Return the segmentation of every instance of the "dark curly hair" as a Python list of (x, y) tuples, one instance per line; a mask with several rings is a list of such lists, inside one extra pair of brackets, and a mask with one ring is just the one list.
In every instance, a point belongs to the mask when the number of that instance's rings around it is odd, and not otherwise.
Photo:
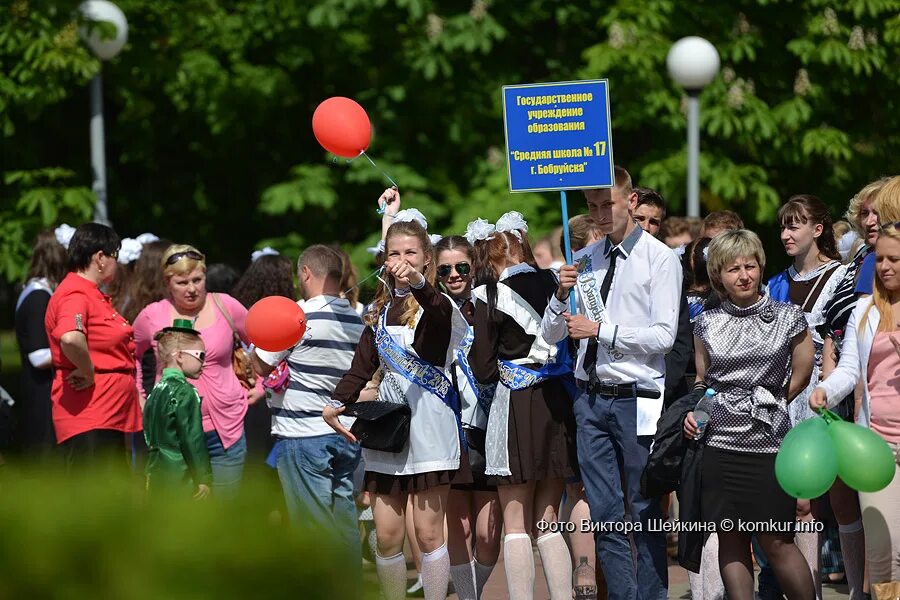
[(280, 255), (266, 255), (251, 263), (232, 290), (231, 295), (248, 308), (263, 298), (271, 296), (281, 296), (296, 300), (293, 267), (289, 259)]

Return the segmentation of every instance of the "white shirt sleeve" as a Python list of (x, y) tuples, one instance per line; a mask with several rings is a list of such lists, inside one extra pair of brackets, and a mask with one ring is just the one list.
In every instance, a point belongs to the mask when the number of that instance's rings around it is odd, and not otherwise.
[[(551, 297), (543, 316), (541, 323), (541, 335), (544, 341), (550, 345), (554, 345), (567, 337), (568, 331), (565, 320), (562, 313), (568, 311), (569, 307), (567, 303), (557, 299), (555, 292)], [(573, 289), (570, 293), (574, 293)]]
[(653, 276), (650, 282), (651, 320), (649, 325), (628, 325), (605, 322), (600, 325), (598, 336), (599, 341), (607, 346), (624, 354), (665, 354), (671, 350), (675, 340), (680, 304), (682, 281), (681, 267), (675, 254), (669, 250), (658, 254), (653, 261)]
[(292, 349), (285, 350), (280, 352), (273, 352), (265, 351), (257, 347), (254, 351), (262, 362), (270, 366), (275, 367), (291, 353)]
[[(828, 408), (832, 408), (853, 391), (861, 375), (858, 339), (858, 318), (859, 312), (855, 307), (844, 330), (844, 337), (841, 347), (841, 354), (838, 365), (832, 373), (817, 386), (826, 392)], [(857, 303), (857, 307), (862, 303), (868, 303), (869, 299), (860, 299)]]
[(28, 359), (32, 366), (36, 368), (45, 368), (50, 366), (52, 358), (50, 348), (42, 348), (34, 351), (28, 354)]

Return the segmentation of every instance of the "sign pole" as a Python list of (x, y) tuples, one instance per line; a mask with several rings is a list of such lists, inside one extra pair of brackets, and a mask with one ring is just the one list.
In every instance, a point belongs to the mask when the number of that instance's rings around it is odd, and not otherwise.
[[(572, 265), (573, 261), (571, 247), (567, 201), (566, 191), (561, 189), (560, 194), (564, 248), (565, 259), (567, 265)], [(569, 297), (570, 313), (574, 316), (577, 312), (577, 308), (574, 294), (570, 292)]]

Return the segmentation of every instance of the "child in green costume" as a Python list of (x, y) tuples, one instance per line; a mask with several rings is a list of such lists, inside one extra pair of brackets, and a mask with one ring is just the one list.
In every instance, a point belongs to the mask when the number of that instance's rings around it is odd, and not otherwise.
[(201, 400), (195, 388), (186, 379), (196, 379), (202, 371), (205, 358), (204, 342), (189, 320), (176, 319), (172, 327), (166, 327), (156, 334), (158, 360), (163, 366), (162, 376), (149, 395), (143, 413), (144, 433), (149, 453), (146, 468), (146, 484), (148, 490), (166, 486), (189, 486), (196, 491), (194, 498), (204, 498), (210, 494), (211, 467), (204, 436), (200, 406)]

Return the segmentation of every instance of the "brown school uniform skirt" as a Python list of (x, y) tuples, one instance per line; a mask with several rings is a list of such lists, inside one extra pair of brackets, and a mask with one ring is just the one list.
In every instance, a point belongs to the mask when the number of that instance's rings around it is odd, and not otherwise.
[(466, 455), (461, 447), (460, 458), (460, 466), (457, 470), (436, 471), (406, 475), (396, 475), (365, 471), (365, 490), (371, 493), (383, 495), (394, 495), (406, 493), (422, 492), (432, 488), (444, 485), (464, 486), (473, 482), (471, 469)]
[(511, 391), (508, 427), (508, 448), (510, 476), (487, 475), (487, 483), (494, 485), (511, 485), (550, 479), (568, 479), (578, 474), (576, 443), (576, 431), (572, 400), (559, 379), (551, 379), (529, 388)]

